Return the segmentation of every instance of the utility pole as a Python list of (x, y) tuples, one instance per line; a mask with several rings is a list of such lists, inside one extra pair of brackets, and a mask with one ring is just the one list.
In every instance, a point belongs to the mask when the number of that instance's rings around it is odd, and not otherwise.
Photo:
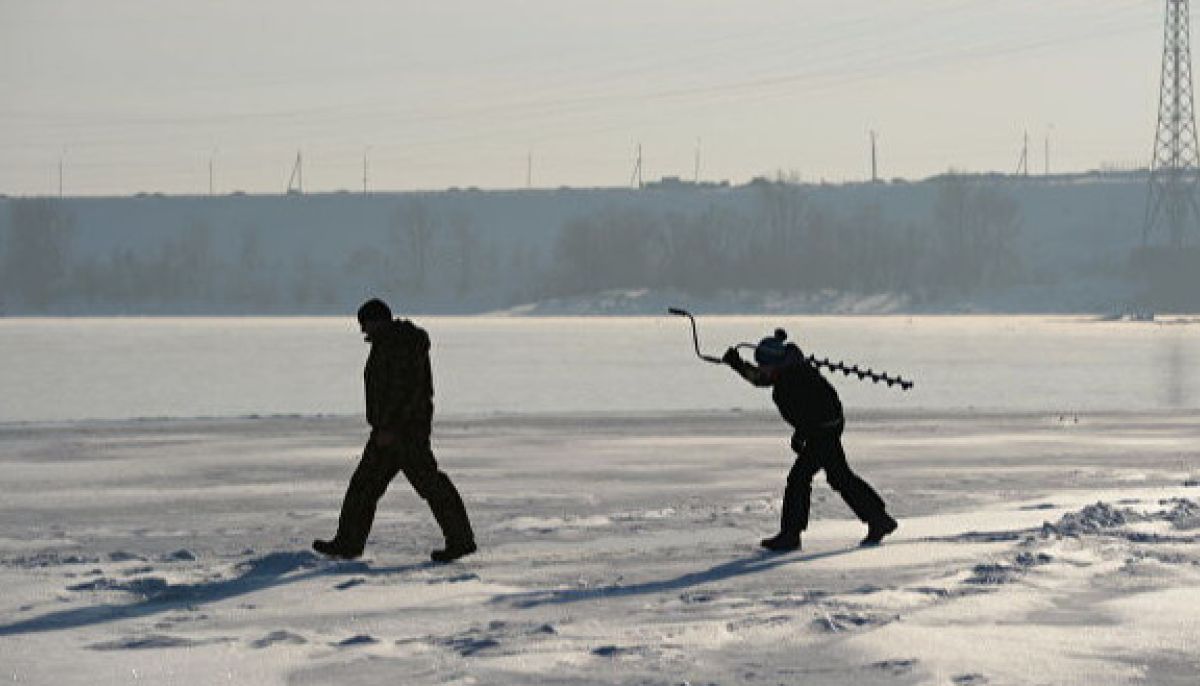
[(302, 160), (301, 151), (298, 150), (295, 162), (288, 183), (286, 194), (303, 194), (302, 166)]
[(1200, 206), (1197, 199), (1200, 186), (1200, 164), (1194, 108), (1192, 68), (1190, 48), (1189, 0), (1167, 0), (1158, 120), (1150, 171), (1146, 217), (1143, 229), (1143, 247), (1148, 247), (1159, 228), (1165, 230), (1168, 245), (1176, 252), (1184, 246), (1186, 230), (1200, 227)]
[(65, 150), (60, 155), (58, 163), (58, 196), (61, 200), (63, 196), (63, 180), (64, 172), (63, 174)]
[(370, 150), (370, 146), (365, 146), (363, 154), (363, 176), (362, 180), (363, 190), (363, 194), (365, 197), (368, 193), (368, 154)]
[(642, 146), (640, 142), (636, 146), (636, 151), (635, 164), (631, 180), (631, 186), (640, 190), (644, 186), (642, 177), (643, 169)]
[(1029, 162), (1028, 158), (1029, 138), (1027, 129), (1024, 133), (1023, 145), (1022, 150), (1017, 167), (1015, 175), (1029, 177)]
[(1050, 134), (1054, 127), (1051, 123), (1047, 128), (1045, 136), (1044, 147), (1044, 174), (1049, 177), (1050, 174)]
[(871, 179), (872, 183), (878, 183), (877, 150), (877, 133), (873, 130), (870, 131), (871, 153)]

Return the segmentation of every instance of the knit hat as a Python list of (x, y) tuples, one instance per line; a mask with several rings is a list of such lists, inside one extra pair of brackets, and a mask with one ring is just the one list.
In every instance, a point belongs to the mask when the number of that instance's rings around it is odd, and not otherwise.
[(784, 363), (788, 354), (788, 347), (786, 343), (787, 333), (782, 329), (776, 329), (773, 335), (762, 339), (755, 349), (754, 356), (756, 363), (762, 366), (777, 366)]

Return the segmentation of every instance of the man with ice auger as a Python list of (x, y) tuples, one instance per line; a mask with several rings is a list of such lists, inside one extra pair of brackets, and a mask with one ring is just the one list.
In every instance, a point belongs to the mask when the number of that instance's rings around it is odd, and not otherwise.
[[(869, 526), (861, 546), (878, 545), (884, 537), (896, 530), (898, 523), (885, 511), (885, 504), (879, 495), (850, 469), (841, 442), (844, 420), (843, 410), (835, 389), (820, 373), (814, 358), (806, 358), (797, 346), (786, 342), (786, 333), (778, 328), (774, 335), (763, 339), (754, 349), (755, 365), (742, 360), (736, 347), (729, 348), (721, 359), (752, 384), (759, 387), (771, 387), (773, 399), (782, 416), (795, 430), (790, 444), (798, 456), (789, 474), (783, 501), (780, 532), (773, 537), (762, 540), (761, 545), (769, 550), (783, 552), (800, 549), (801, 533), (806, 529), (809, 517), (812, 479), (818, 471), (824, 470), (831, 488), (839, 493), (858, 518)], [(874, 373), (864, 370), (859, 378)], [(900, 380), (902, 388), (911, 383)]]
[(331, 540), (315, 540), (312, 548), (323, 554), (342, 559), (352, 559), (361, 556), (374, 519), (377, 503), (398, 472), (403, 472), (420, 497), (427, 501), (445, 537), (445, 548), (432, 551), (431, 558), (436, 562), (450, 562), (476, 551), (472, 528), (462, 498), (452, 482), (438, 467), (430, 445), (433, 388), (429, 355), (430, 341), (427, 333), (407, 320), (393, 319), (391, 309), (381, 300), (373, 299), (362, 305), (357, 316), (362, 330), (371, 346), (364, 373), (366, 397), (366, 418), (371, 428), (371, 434), (344, 498), (336, 536)]

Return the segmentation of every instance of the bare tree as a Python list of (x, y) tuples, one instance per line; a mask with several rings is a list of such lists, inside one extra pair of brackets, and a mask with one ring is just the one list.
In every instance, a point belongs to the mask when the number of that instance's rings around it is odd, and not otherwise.
[(665, 218), (659, 236), (659, 264), (656, 269), (658, 278), (652, 283), (670, 288), (678, 288), (697, 295), (707, 295), (729, 284), (733, 263), (737, 256), (737, 242), (739, 230), (745, 223), (738, 215), (711, 205), (706, 211), (698, 215), (674, 214)]
[(275, 265), (268, 259), (268, 255), (262, 245), (261, 231), (256, 227), (247, 227), (242, 234), (239, 259), (233, 268), (235, 272), (230, 284), (233, 304), (245, 307), (270, 307), (276, 305), (278, 295), (275, 280)]
[(655, 262), (652, 248), (659, 245), (660, 218), (651, 213), (635, 209), (624, 208), (605, 210), (598, 215), (569, 221), (562, 228), (556, 248), (558, 273), (557, 282), (563, 294), (571, 295), (610, 288), (628, 288), (648, 285), (652, 280), (650, 273)]
[(411, 277), (403, 280), (410, 285), (413, 291), (419, 294), (424, 292), (427, 284), (427, 272), (437, 221), (434, 213), (424, 199), (416, 198), (399, 205), (392, 214), (392, 229), (395, 242), (403, 246), (406, 252), (411, 258)]
[(961, 176), (951, 174), (941, 180), (934, 211), (934, 221), (937, 228), (938, 270), (945, 286), (954, 291), (965, 293), (987, 286), (1001, 285), (1014, 278), (1019, 265), (1015, 245), (1020, 226), (1020, 208), (1010, 196)]
[(10, 202), (10, 225), (5, 245), (3, 277), (8, 291), (21, 297), (28, 306), (36, 310), (44, 310), (65, 293), (74, 231), (74, 219), (56, 199), (17, 199)]
[(470, 216), (464, 213), (459, 212), (451, 215), (449, 221), (453, 250), (453, 258), (457, 267), (457, 285), (456, 290), (459, 298), (465, 297), (474, 288), (475, 278), (475, 272), (478, 268), (479, 241)]

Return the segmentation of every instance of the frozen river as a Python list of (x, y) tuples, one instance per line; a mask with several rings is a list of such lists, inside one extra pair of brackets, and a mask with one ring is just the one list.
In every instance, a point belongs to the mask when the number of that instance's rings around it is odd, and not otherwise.
[[(335, 530), (341, 498), (362, 446), (361, 369), (366, 350), (351, 319), (0, 319), (0, 679), (37, 684), (342, 684), (662, 685), (683, 683), (914, 686), (918, 684), (1196, 684), (1200, 638), (1200, 394), (1196, 372), (1200, 327), (1025, 317), (703, 318), (701, 332), (710, 352), (784, 325), (808, 350), (914, 377), (912, 393), (837, 378), (852, 417), (844, 442), (855, 469), (877, 489), (902, 527), (879, 548), (857, 549), (864, 528), (820, 476), (814, 486), (813, 521), (797, 554), (763, 555), (756, 542), (775, 531), (792, 450), (767, 394), (738, 380), (729, 370), (695, 360), (686, 321), (666, 318), (421, 318), (433, 337), (441, 423), (435, 434), (437, 458), (461, 489), (474, 521), (479, 553), (447, 567), (424, 563), (439, 537), (427, 506), (405, 483), (395, 484), (381, 504), (365, 559), (346, 563), (317, 559), (308, 543)], [(168, 417), (92, 424), (83, 418)]]
[[(361, 411), (361, 369), (367, 350), (351, 317), (339, 318), (191, 318), (1, 319), (0, 327), (0, 422), (296, 414), (353, 414)], [(848, 409), (1083, 411), (1200, 408), (1200, 327), (1194, 325), (1097, 321), (1084, 317), (915, 317), (701, 317), (701, 341), (707, 352), (719, 354), (728, 343), (756, 340), (783, 325), (806, 351), (915, 378), (917, 388), (908, 393), (838, 376), (835, 382)], [(699, 362), (693, 355), (687, 321), (666, 316), (618, 318), (421, 317), (418, 322), (432, 334), (437, 408), (442, 416), (744, 409), (769, 409), (769, 397), (737, 380), (728, 370)]]

